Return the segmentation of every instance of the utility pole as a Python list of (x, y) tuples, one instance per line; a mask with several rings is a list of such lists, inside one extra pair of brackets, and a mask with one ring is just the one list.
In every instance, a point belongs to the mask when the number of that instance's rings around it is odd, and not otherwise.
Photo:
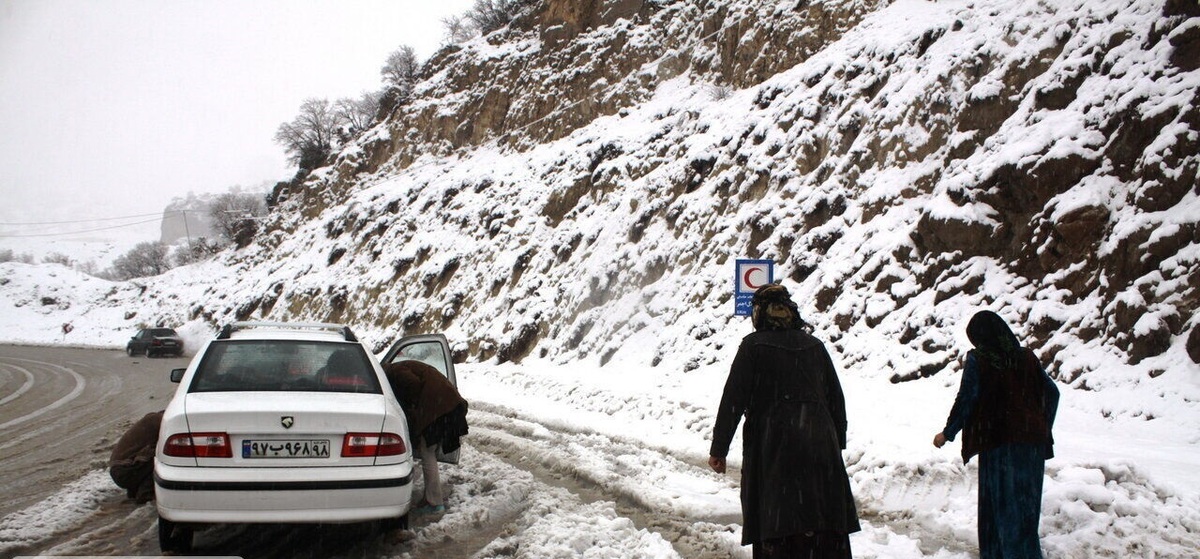
[(185, 233), (187, 237), (188, 241), (188, 249), (190, 255), (194, 250), (190, 233), (190, 229), (188, 224), (187, 213), (188, 210), (184, 209), (179, 211), (183, 214), (185, 229)]

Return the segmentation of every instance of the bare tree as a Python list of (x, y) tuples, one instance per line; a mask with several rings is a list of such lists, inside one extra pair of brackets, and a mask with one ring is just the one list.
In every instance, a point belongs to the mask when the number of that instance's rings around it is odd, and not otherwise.
[(397, 107), (405, 103), (410, 99), (416, 80), (416, 75), (420, 69), (420, 64), (417, 60), (415, 52), (411, 46), (403, 45), (390, 54), (381, 70), (384, 87), (378, 100), (378, 109), (385, 113), (390, 113)]
[(74, 269), (82, 273), (99, 278), (100, 271), (94, 259), (82, 262), (75, 263)]
[(240, 247), (248, 243), (247, 235), (251, 238), (257, 231), (256, 219), (266, 214), (266, 207), (265, 198), (261, 195), (250, 193), (243, 193), (234, 191), (219, 195), (214, 199), (209, 208), (209, 215), (217, 230), (218, 235), (227, 241), (234, 242)]
[(488, 34), (509, 24), (522, 9), (531, 4), (530, 0), (475, 0), (473, 7), (466, 12), (465, 17), (483, 34)]
[(343, 98), (338, 100), (334, 107), (338, 114), (338, 118), (344, 122), (348, 136), (357, 135), (372, 125), (379, 110), (381, 93), (363, 92), (359, 98)]
[(314, 169), (328, 157), (338, 140), (338, 132), (345, 124), (339, 117), (338, 111), (333, 110), (328, 99), (309, 98), (302, 103), (299, 114), (293, 121), (281, 124), (275, 135), (276, 142), (284, 146), (290, 160), (302, 169)]
[(16, 254), (12, 249), (2, 249), (0, 252), (0, 263), (7, 262), (18, 262), (28, 264), (33, 264), (34, 262), (33, 254), (27, 253)]
[(51, 264), (59, 264), (69, 268), (73, 266), (74, 264), (73, 260), (67, 255), (57, 252), (51, 252), (42, 257), (42, 263)]
[(126, 280), (135, 278), (159, 275), (170, 269), (167, 256), (168, 252), (168, 246), (161, 242), (143, 242), (133, 247), (130, 251), (116, 259), (112, 266), (112, 278), (119, 280)]
[(223, 245), (207, 237), (200, 237), (187, 245), (182, 245), (177, 247), (173, 254), (173, 260), (176, 266), (183, 266), (200, 261), (220, 251)]
[(441, 21), (446, 31), (446, 41), (450, 44), (464, 43), (480, 33), (472, 20), (465, 17), (459, 16), (449, 16), (442, 19)]
[(420, 66), (413, 48), (407, 45), (403, 45), (390, 54), (381, 70), (381, 74), (386, 88), (395, 88), (405, 90), (406, 93), (411, 91), (416, 75), (420, 71)]

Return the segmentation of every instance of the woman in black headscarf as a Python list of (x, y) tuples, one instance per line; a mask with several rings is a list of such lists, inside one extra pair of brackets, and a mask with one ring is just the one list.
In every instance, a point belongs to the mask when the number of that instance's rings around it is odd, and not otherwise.
[(758, 289), (753, 299), (752, 321), (756, 330), (742, 340), (728, 377), (715, 422), (709, 464), (718, 474), (726, 472), (726, 457), (739, 421), (745, 416), (741, 497), (743, 513), (742, 545), (752, 544), (755, 559), (769, 558), (842, 559), (851, 557), (849, 535), (860, 529), (841, 450), (845, 448), (847, 424), (843, 394), (834, 366), (823, 344), (810, 334), (785, 288), (774, 284)]
[(974, 347), (966, 356), (960, 388), (944, 429), (935, 436), (933, 443), (938, 449), (963, 430), (962, 456), (965, 463), (979, 454), (978, 527), (981, 559), (1042, 559), (1038, 535), (1045, 460), (1053, 456), (1052, 428), (1059, 398), (1059, 391), (1031, 350), (1022, 347), (1004, 320), (992, 311), (981, 311), (973, 316), (967, 327), (968, 337)]

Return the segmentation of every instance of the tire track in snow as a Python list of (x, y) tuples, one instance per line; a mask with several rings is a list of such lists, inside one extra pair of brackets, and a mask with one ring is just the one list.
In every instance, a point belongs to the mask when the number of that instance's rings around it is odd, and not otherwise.
[[(739, 493), (740, 471), (733, 463), (727, 476), (713, 474), (700, 454), (653, 443), (686, 434), (670, 426), (682, 426), (702, 442), (712, 419), (703, 409), (685, 400), (665, 400), (632, 393), (619, 393), (602, 386), (582, 385), (516, 371), (487, 368), (472, 401), (470, 416), (472, 443), (519, 468), (534, 472), (540, 481), (556, 483), (586, 497), (611, 501), (640, 527), (655, 530), (674, 543), (681, 556), (748, 557), (749, 549), (740, 546), (741, 517)], [(932, 479), (918, 471), (889, 472), (888, 462), (863, 461), (862, 451), (846, 453), (848, 472), (858, 476), (856, 494), (864, 531), (852, 536), (857, 556), (866, 558), (917, 557), (963, 558), (974, 550), (974, 542), (946, 524), (934, 509), (912, 517), (912, 508), (893, 501), (923, 493), (927, 501), (941, 501), (960, 490), (948, 479)], [(701, 506), (681, 506), (663, 494), (680, 478), (703, 484), (714, 484), (726, 492), (715, 500), (726, 508), (719, 514), (697, 512)], [(541, 411), (535, 414), (520, 411), (531, 406)], [(663, 434), (652, 430), (668, 426)], [(593, 416), (602, 423), (590, 423)]]
[(7, 371), (16, 371), (21, 372), (25, 379), (21, 386), (12, 393), (0, 400), (0, 406), (18, 398), (29, 390), (34, 385), (34, 375), (27, 369), (14, 364), (0, 363), (0, 367)]
[(737, 479), (719, 477), (707, 470), (707, 466), (690, 463), (662, 451), (599, 434), (573, 431), (557, 426), (552, 428), (484, 403), (476, 403), (471, 412), (472, 429), (468, 437), (475, 447), (533, 475), (541, 483), (565, 489), (586, 502), (613, 502), (618, 513), (629, 519), (639, 528), (660, 534), (683, 557), (699, 559), (737, 557), (749, 552), (740, 546), (740, 511), (717, 514), (703, 512), (706, 503), (690, 501), (686, 493), (697, 488), (712, 490), (714, 501), (732, 496), (736, 505)]
[[(14, 360), (27, 362), (43, 366), (48, 370), (56, 371), (70, 376), (74, 381), (74, 387), (69, 393), (48, 405), (0, 424), (0, 430), (24, 423), (63, 406), (77, 398), (84, 390), (87, 384), (86, 379), (73, 369), (45, 362), (14, 358)], [(4, 449), (20, 441), (13, 441), (0, 446), (0, 450)]]

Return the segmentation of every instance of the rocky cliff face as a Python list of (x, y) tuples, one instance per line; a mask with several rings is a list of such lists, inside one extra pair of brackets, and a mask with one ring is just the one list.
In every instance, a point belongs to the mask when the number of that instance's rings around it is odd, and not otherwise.
[(448, 330), (462, 359), (621, 359), (686, 369), (727, 360), (746, 324), (731, 317), (732, 260), (741, 257), (774, 258), (809, 319), (850, 366), (877, 365), (895, 382), (934, 375), (962, 356), (964, 319), (980, 307), (1000, 310), (1064, 380), (1086, 388), (1100, 353), (1132, 365), (1141, 377), (1200, 362), (1200, 190), (1199, 7), (1185, 0), (922, 1), (776, 0), (548, 0), (504, 30), (440, 53), (431, 60), (413, 98), (304, 182), (285, 191), (264, 234), (229, 260), (244, 279), (237, 287), (217, 287), (182, 318), (303, 318), (352, 322), (384, 339), (397, 332)]
[(213, 196), (198, 196), (190, 194), (185, 198), (173, 200), (164, 210), (162, 220), (160, 224), (160, 242), (171, 244), (181, 239), (187, 239), (214, 238), (216, 231), (209, 214)]

